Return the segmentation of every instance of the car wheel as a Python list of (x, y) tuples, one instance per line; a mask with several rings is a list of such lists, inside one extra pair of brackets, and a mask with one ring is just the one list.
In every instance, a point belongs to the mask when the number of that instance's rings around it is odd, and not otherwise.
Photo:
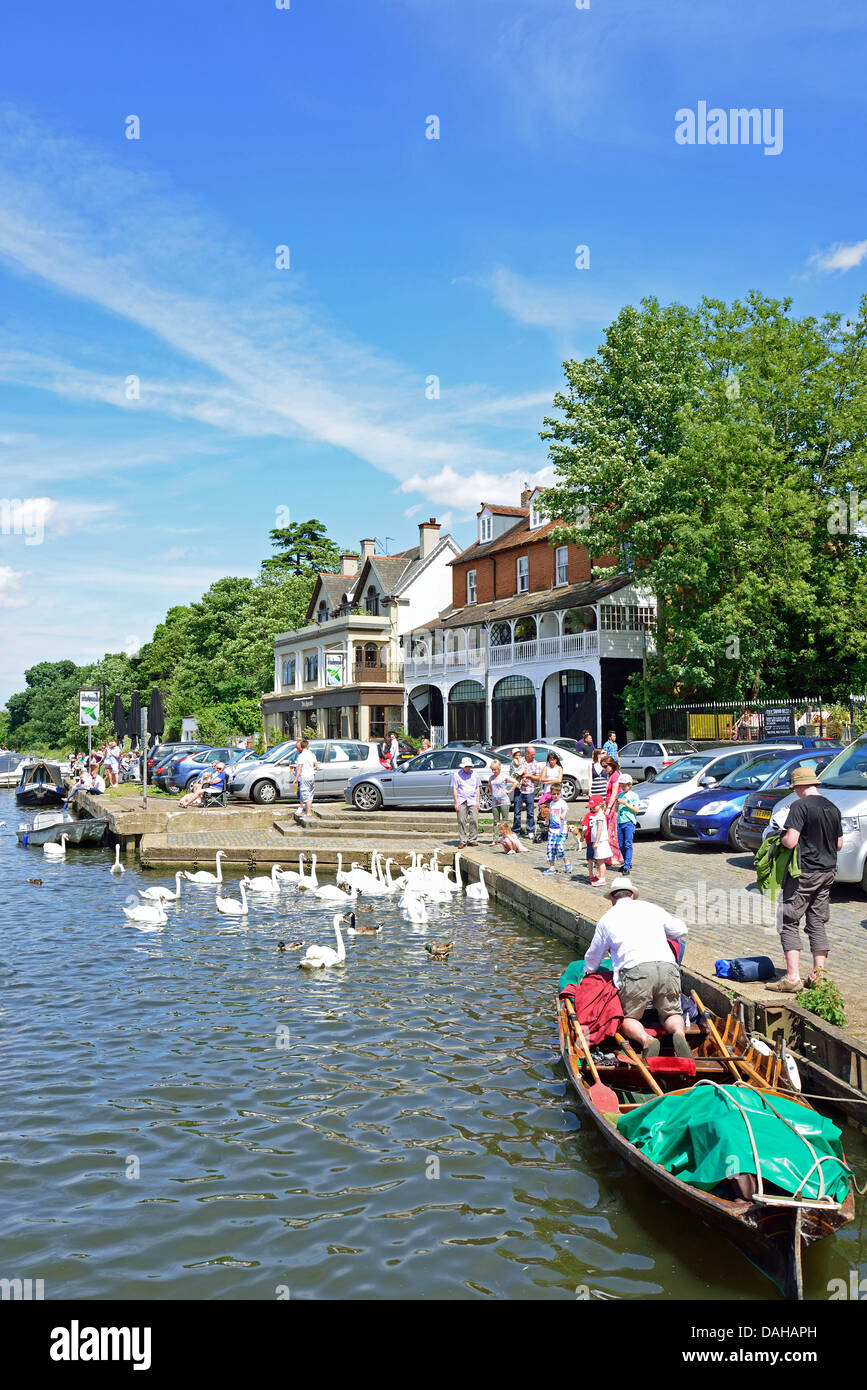
[(381, 808), (383, 800), (381, 791), (375, 784), (368, 782), (363, 782), (353, 789), (352, 796), (353, 806), (362, 811), (375, 811)]
[(272, 804), (277, 800), (278, 794), (278, 789), (274, 783), (266, 780), (257, 782), (253, 787), (251, 791), (251, 797), (254, 802), (261, 805), (268, 805)]
[(657, 771), (654, 767), (645, 768), (644, 779), (646, 782), (650, 782), (654, 781), (657, 775)]
[(562, 782), (562, 792), (564, 799), (568, 802), (572, 802), (578, 800), (579, 791), (577, 783), (573, 777), (565, 776)]
[(660, 824), (660, 831), (664, 838), (668, 840), (674, 840), (677, 838), (671, 830), (670, 819), (670, 808), (666, 808), (661, 817)]
[(480, 793), (480, 810), (484, 812), (489, 812), (492, 807), (492, 798), (489, 788), (482, 786)]
[(732, 849), (739, 852), (744, 849), (738, 837), (738, 831), (742, 818), (740, 815), (733, 821), (728, 833), (728, 842)]

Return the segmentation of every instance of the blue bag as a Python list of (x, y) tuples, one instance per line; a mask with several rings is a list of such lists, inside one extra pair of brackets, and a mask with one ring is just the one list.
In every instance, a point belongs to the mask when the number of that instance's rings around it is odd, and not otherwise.
[(776, 972), (773, 963), (769, 957), (765, 956), (736, 958), (730, 962), (730, 977), (740, 982), (752, 982), (765, 980), (773, 978)]
[(715, 962), (715, 975), (722, 978), (730, 978), (732, 974), (731, 962), (724, 959), (720, 959)]

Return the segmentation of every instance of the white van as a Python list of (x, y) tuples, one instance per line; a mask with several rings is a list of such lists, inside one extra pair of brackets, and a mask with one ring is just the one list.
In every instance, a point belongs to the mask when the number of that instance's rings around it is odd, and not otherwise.
[[(819, 775), (821, 794), (838, 807), (842, 816), (843, 848), (838, 852), (837, 881), (860, 882), (867, 893), (867, 733), (839, 753)], [(788, 810), (797, 797), (792, 793), (779, 801), (774, 808), (764, 836), (785, 826)]]

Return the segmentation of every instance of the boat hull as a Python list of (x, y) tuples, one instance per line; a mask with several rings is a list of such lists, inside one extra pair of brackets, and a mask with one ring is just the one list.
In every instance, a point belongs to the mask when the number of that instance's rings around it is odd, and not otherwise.
[(19, 843), (23, 846), (41, 846), (47, 843), (59, 843), (63, 834), (67, 836), (69, 844), (101, 844), (108, 824), (108, 819), (70, 820), (58, 820), (54, 825), (37, 829), (30, 827), (20, 827), (17, 833)]

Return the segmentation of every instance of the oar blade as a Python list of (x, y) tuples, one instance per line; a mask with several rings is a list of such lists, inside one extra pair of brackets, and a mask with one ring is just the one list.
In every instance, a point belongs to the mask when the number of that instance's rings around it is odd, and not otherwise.
[(619, 1103), (616, 1093), (609, 1087), (600, 1081), (591, 1085), (588, 1094), (595, 1108), (604, 1114), (619, 1114)]

